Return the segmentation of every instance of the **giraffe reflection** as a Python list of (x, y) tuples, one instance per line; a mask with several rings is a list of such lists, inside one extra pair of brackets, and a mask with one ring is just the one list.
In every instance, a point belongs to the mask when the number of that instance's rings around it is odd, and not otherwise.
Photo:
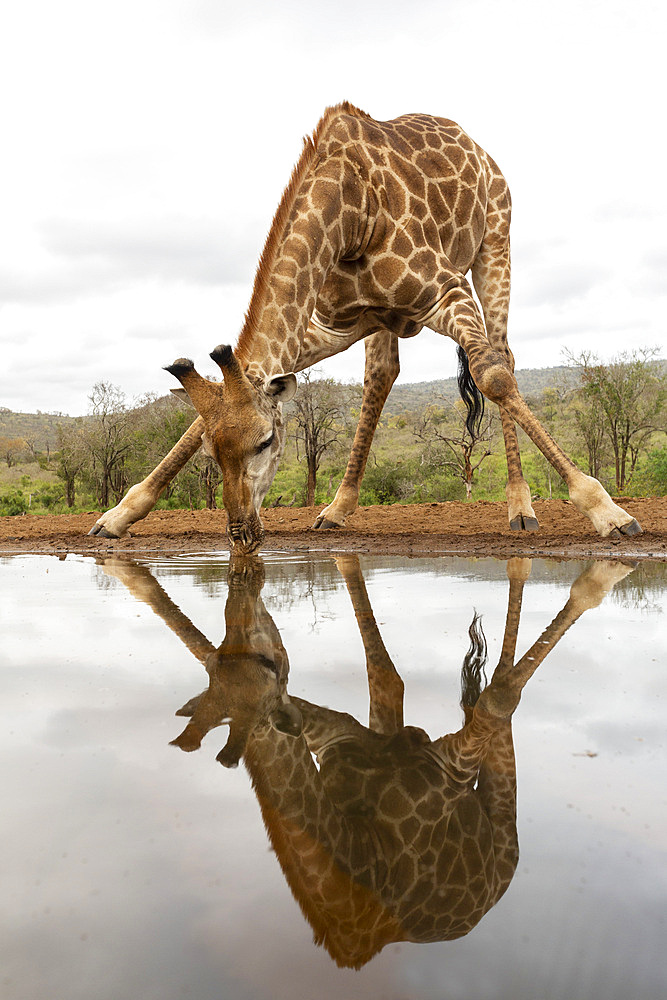
[(230, 563), (225, 639), (215, 650), (171, 603), (147, 569), (112, 560), (104, 568), (122, 578), (135, 595), (148, 602), (206, 665), (210, 687), (178, 712), (191, 718), (175, 744), (188, 752), (200, 746), (204, 734), (228, 720), (231, 736), (217, 758), (228, 767), (245, 759), (266, 827), (287, 882), (316, 936), (339, 965), (360, 968), (391, 941), (427, 942), (456, 939), (468, 933), (507, 890), (517, 866), (516, 779), (511, 720), (526, 682), (571, 625), (588, 609), (594, 607), (630, 569), (622, 564), (596, 563), (579, 575), (562, 610), (523, 657), (514, 662), (524, 583), (530, 574), (530, 559), (508, 561), (509, 599), (501, 656), (488, 686), (482, 686), (487, 647), (476, 615), (469, 631), (471, 644), (462, 669), (462, 703), (466, 722), (458, 732), (431, 740), (423, 730), (403, 724), (403, 684), (388, 654), (376, 624), (357, 557), (348, 555), (336, 559), (351, 598), (365, 650), (370, 697), (370, 720), (368, 728), (349, 715), (287, 696), (288, 658), (277, 629), (260, 596), (265, 571), (259, 557)]

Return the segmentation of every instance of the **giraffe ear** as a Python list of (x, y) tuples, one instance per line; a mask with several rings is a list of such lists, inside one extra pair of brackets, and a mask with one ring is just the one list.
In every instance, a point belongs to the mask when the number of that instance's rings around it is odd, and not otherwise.
[(173, 388), (169, 391), (173, 394), (182, 402), (187, 405), (194, 408), (194, 405), (191, 400), (190, 397), (184, 388)]
[(289, 402), (294, 396), (297, 390), (297, 381), (295, 373), (284, 373), (267, 380), (265, 384), (265, 390), (269, 396), (273, 397), (277, 401), (284, 403)]

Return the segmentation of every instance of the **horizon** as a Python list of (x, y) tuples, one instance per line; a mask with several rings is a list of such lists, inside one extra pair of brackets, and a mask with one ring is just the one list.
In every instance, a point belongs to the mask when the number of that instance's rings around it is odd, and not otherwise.
[[(39, 407), (35, 410), (15, 410), (0, 403), (0, 413), (7, 412), (19, 415), (26, 415), (61, 416), (75, 419), (91, 415), (88, 413), (72, 414), (57, 410), (43, 410)], [(456, 374), (432, 379), (424, 379), (408, 382), (396, 382), (392, 388), (390, 395), (396, 388), (403, 389), (409, 389), (414, 386), (422, 386), (444, 382), (456, 382)], [(515, 368), (515, 375), (519, 377), (522, 373), (531, 372), (547, 372), (553, 370), (577, 370), (572, 366), (564, 364), (538, 367), (522, 368)], [(129, 401), (126, 395), (126, 404), (129, 409), (138, 408), (146, 404), (141, 402), (141, 395)], [(336, 379), (340, 384), (355, 385), (361, 386), (363, 381), (351, 379), (346, 380)], [(170, 390), (157, 396), (157, 400), (170, 396)], [(654, 361), (666, 363), (667, 359), (655, 358)], [(313, 366), (313, 371), (317, 371), (320, 366)]]

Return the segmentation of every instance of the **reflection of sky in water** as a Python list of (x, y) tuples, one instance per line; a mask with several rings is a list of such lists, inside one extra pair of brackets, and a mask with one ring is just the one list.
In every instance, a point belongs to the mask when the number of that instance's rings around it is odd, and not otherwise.
[[(345, 998), (561, 997), (652, 1000), (667, 993), (664, 965), (667, 832), (665, 745), (665, 567), (639, 567), (649, 578), (643, 596), (632, 591), (629, 578), (599, 607), (584, 614), (530, 680), (513, 723), (518, 769), (520, 862), (509, 892), (466, 939), (442, 944), (390, 946), (359, 974), (337, 969), (323, 950), (316, 948), (270, 850), (244, 769), (224, 771), (214, 762), (227, 730), (213, 730), (198, 753), (186, 755), (166, 745), (183, 728), (173, 712), (205, 686), (204, 669), (147, 606), (85, 558), (22, 557), (2, 561), (1, 761), (4, 793), (0, 824), (5, 857), (2, 879), (1, 976), (3, 997), (115, 1000), (119, 997)], [(498, 657), (506, 613), (507, 582), (501, 561), (362, 557), (368, 591), (382, 636), (406, 687), (406, 721), (436, 735), (459, 728), (459, 673), (474, 607), (483, 616), (491, 671)], [(290, 693), (366, 718), (367, 692), (361, 643), (347, 592), (330, 556), (313, 560), (267, 558), (264, 601), (280, 630), (291, 661)], [(221, 559), (188, 557), (147, 563), (175, 603), (216, 646), (223, 639), (226, 568)], [(517, 652), (523, 653), (561, 609), (582, 564), (536, 562), (525, 589)]]

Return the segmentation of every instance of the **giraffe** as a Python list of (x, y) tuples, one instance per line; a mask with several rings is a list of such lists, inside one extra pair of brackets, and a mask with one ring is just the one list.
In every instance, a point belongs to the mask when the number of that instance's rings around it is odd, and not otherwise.
[[(200, 377), (189, 359), (180, 358), (166, 369), (177, 377), (199, 416), (159, 465), (93, 526), (90, 533), (117, 539), (148, 512), (179, 470), (201, 445), (221, 464), (230, 543), (240, 554), (255, 551), (263, 541), (260, 508), (278, 466), (285, 438), (282, 406), (297, 390), (294, 374), (365, 339), (366, 359), (362, 407), (348, 465), (334, 500), (317, 517), (314, 528), (342, 526), (358, 504), (359, 489), (380, 412), (399, 369), (397, 341), (414, 336), (425, 326), (457, 341), (464, 364), (463, 382), (474, 395), (475, 386), (500, 407), (508, 468), (508, 517), (512, 528), (533, 530), (538, 527), (521, 467), (515, 423), (522, 427), (567, 484), (572, 503), (589, 518), (600, 535), (618, 540), (641, 530), (636, 520), (612, 501), (600, 483), (579, 471), (535, 418), (518, 392), (507, 335), (510, 277), (509, 230), (511, 206), (508, 187), (494, 160), (453, 121), (413, 113), (382, 123), (346, 102), (327, 109), (305, 147), (281, 200), (260, 259), (250, 303), (236, 349), (221, 345), (210, 354), (222, 371), (223, 385)], [(469, 271), (485, 318), (481, 317), (465, 275)]]
[(509, 888), (517, 865), (516, 776), (511, 721), (525, 684), (568, 629), (587, 610), (594, 607), (631, 568), (619, 563), (593, 563), (573, 584), (565, 606), (524, 656), (514, 662), (524, 582), (530, 577), (530, 559), (508, 560), (509, 600), (501, 653), (490, 683), (481, 689), (487, 647), (476, 614), (469, 631), (471, 643), (462, 672), (463, 727), (456, 733), (431, 740), (423, 730), (403, 723), (403, 683), (386, 649), (370, 604), (357, 555), (342, 555), (336, 559), (350, 596), (364, 646), (370, 698), (369, 727), (346, 714), (287, 695), (288, 662), (285, 648), (260, 596), (265, 573), (259, 557), (232, 559), (225, 616), (228, 633), (217, 650), (171, 604), (148, 570), (112, 557), (103, 567), (154, 609), (206, 665), (210, 687), (177, 712), (190, 720), (173, 744), (189, 752), (199, 747), (205, 734), (225, 721), (230, 723), (230, 737), (216, 759), (229, 768), (244, 758), (270, 839), (290, 889), (320, 943), (340, 966), (360, 968), (390, 942), (451, 940), (469, 933)]
[[(599, 534), (617, 540), (642, 530), (634, 518), (614, 503), (598, 481), (580, 472), (535, 418), (518, 392), (507, 334), (510, 282), (509, 230), (511, 203), (506, 181), (492, 158), (452, 120), (412, 113), (384, 123), (346, 102), (327, 109), (303, 150), (278, 207), (259, 262), (248, 311), (235, 350), (220, 344), (210, 355), (222, 371), (223, 384), (200, 377), (190, 359), (180, 358), (168, 367), (200, 415), (161, 463), (93, 526), (90, 533), (117, 539), (148, 513), (171, 479), (201, 444), (216, 458), (223, 472), (223, 497), (231, 546), (240, 554), (256, 551), (264, 538), (259, 508), (276, 472), (286, 437), (281, 406), (296, 392), (295, 374), (363, 339), (367, 342), (362, 409), (346, 472), (333, 501), (317, 517), (314, 528), (342, 526), (358, 504), (359, 489), (380, 412), (399, 370), (398, 341), (417, 335), (424, 326), (455, 340), (463, 364), (462, 383), (474, 405), (469, 417), (473, 424), (481, 403), (477, 390), (500, 407), (508, 467), (508, 517), (512, 528), (533, 530), (538, 527), (521, 467), (515, 424), (520, 425), (565, 481), (573, 504), (588, 517)], [(469, 271), (483, 310), (482, 318), (465, 275)]]

